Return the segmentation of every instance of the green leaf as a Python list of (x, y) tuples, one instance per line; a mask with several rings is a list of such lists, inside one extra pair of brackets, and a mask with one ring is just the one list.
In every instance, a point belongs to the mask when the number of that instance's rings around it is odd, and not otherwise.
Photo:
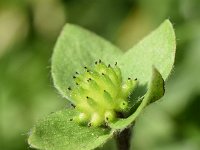
[(135, 46), (125, 53), (125, 55), (120, 59), (119, 64), (121, 67), (122, 72), (124, 78), (132, 77), (137, 78), (140, 83), (140, 85), (144, 85), (145, 84), (150, 80), (151, 70), (152, 66), (154, 66), (158, 69), (162, 76), (165, 81), (167, 77), (168, 77), (173, 67), (175, 56), (175, 46), (176, 48), (175, 36), (174, 31), (172, 25), (169, 20), (167, 20), (158, 27), (158, 28), (146, 37)]
[(110, 43), (102, 38), (93, 33), (75, 25), (69, 24), (67, 24), (64, 28), (62, 32), (57, 41), (52, 58), (52, 75), (54, 83), (55, 86), (58, 90), (64, 97), (69, 98), (66, 89), (73, 84), (72, 81), (72, 77), (75, 73), (76, 71), (78, 72), (82, 70), (84, 66), (91, 66), (96, 60), (101, 59), (106, 63), (114, 63), (122, 53), (120, 49), (114, 46)]
[(149, 84), (148, 90), (144, 97), (144, 98), (139, 106), (136, 110), (132, 115), (125, 119), (121, 119), (116, 122), (109, 125), (112, 129), (118, 129), (122, 130), (133, 123), (135, 120), (146, 106), (150, 103), (155, 101), (161, 98), (164, 94), (164, 81), (161, 75), (156, 68), (153, 67), (152, 75), (151, 80)]
[(52, 114), (47, 117), (47, 118), (43, 120), (38, 122), (36, 126), (32, 129), (28, 142), (29, 143), (31, 147), (39, 149), (58, 150), (74, 150), (72, 149), (86, 150), (93, 149), (104, 143), (110, 138), (112, 137), (112, 132), (108, 129), (99, 128), (95, 128), (84, 126), (80, 126), (76, 123), (74, 121), (70, 121), (70, 118), (72, 118), (76, 112), (74, 110), (70, 109), (66, 109)]

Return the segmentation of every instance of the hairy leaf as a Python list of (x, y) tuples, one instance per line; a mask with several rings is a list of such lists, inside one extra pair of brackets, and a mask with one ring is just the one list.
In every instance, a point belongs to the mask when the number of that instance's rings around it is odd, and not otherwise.
[(112, 132), (108, 129), (87, 127), (88, 126), (80, 126), (76, 123), (74, 121), (70, 121), (70, 120), (74, 115), (75, 114), (74, 110), (70, 109), (66, 109), (49, 115), (46, 119), (39, 121), (36, 125), (32, 130), (29, 137), (28, 141), (31, 146), (31, 147), (40, 149), (57, 150), (71, 150), (75, 149), (84, 150), (93, 149), (104, 143), (106, 141), (112, 136)]
[(175, 46), (176, 48), (175, 36), (174, 31), (172, 25), (169, 20), (166, 20), (155, 30), (127, 52), (124, 55), (120, 60), (120, 63), (123, 75), (124, 78), (133, 77), (137, 78), (141, 85), (146, 83), (150, 80), (151, 70), (152, 66), (154, 66), (158, 69), (162, 76), (165, 81), (167, 77), (168, 77), (173, 67), (175, 56)]

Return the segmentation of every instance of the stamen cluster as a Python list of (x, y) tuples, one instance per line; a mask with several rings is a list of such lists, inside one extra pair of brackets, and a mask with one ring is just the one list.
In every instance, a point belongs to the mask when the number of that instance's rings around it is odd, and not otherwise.
[(84, 67), (85, 71), (80, 74), (77, 71), (76, 74), (73, 78), (75, 82), (74, 88), (69, 87), (68, 89), (70, 93), (70, 99), (72, 104), (79, 113), (72, 119), (81, 124), (86, 124), (89, 126), (99, 126), (104, 125), (110, 122), (113, 122), (117, 117), (117, 113), (121, 112), (121, 113), (125, 112), (128, 108), (128, 97), (131, 93), (137, 86), (137, 79), (131, 80), (133, 79), (129, 78), (122, 85), (122, 80), (121, 71), (116, 62), (113, 68), (110, 64), (107, 66), (100, 60), (97, 62), (95, 62), (95, 65), (89, 69), (90, 68)]

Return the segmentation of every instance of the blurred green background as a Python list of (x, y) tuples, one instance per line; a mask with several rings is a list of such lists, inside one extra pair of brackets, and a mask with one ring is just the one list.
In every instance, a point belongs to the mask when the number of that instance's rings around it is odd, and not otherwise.
[[(174, 26), (177, 38), (177, 51), (175, 67), (170, 77), (166, 86), (166, 94), (161, 100), (150, 106), (146, 109), (139, 118), (133, 133), (131, 149), (138, 150), (200, 150), (200, 0), (0, 0), (0, 150), (20, 150), (31, 149), (27, 143), (27, 137), (29, 133), (29, 129), (34, 125), (37, 120), (44, 117), (50, 113), (66, 107), (67, 101), (60, 96), (53, 86), (50, 72), (51, 56), (56, 39), (65, 23), (68, 22), (80, 25), (100, 35), (116, 44), (125, 51), (136, 43), (151, 31), (157, 27), (164, 19), (169, 18)], [(115, 149), (115, 143), (112, 140), (100, 149)]]

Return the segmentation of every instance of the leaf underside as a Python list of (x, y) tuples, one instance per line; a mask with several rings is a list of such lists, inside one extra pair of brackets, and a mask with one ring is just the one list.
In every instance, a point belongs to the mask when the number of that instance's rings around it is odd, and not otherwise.
[[(121, 50), (105, 40), (94, 34), (86, 30), (74, 25), (68, 24), (65, 26), (56, 44), (52, 58), (52, 75), (55, 86), (63, 97), (68, 99), (70, 94), (66, 92), (66, 89), (74, 84), (72, 78), (76, 71), (82, 71), (84, 66), (91, 66), (96, 60), (100, 59), (107, 64), (109, 63), (113, 64), (117, 60), (122, 72), (123, 80), (125, 80), (129, 77), (134, 78), (138, 78), (139, 82), (139, 87), (146, 85), (148, 85), (147, 91), (141, 103), (133, 114), (128, 117), (129, 118), (118, 120), (117, 122), (110, 124), (111, 130), (102, 128), (92, 128), (80, 126), (72, 121), (68, 121), (74, 116), (74, 110), (70, 109), (60, 111), (50, 115), (45, 119), (37, 123), (37, 124), (32, 130), (28, 140), (30, 146), (40, 149), (59, 150), (65, 149), (66, 150), (77, 149), (84, 150), (93, 149), (101, 145), (113, 136), (114, 131), (118, 130), (122, 130), (133, 123), (147, 104), (155, 101), (164, 95), (164, 80), (166, 80), (170, 73), (173, 67), (175, 55), (175, 37), (172, 25), (167, 19), (164, 23), (130, 50), (123, 54)], [(133, 98), (131, 101), (135, 101)]]

